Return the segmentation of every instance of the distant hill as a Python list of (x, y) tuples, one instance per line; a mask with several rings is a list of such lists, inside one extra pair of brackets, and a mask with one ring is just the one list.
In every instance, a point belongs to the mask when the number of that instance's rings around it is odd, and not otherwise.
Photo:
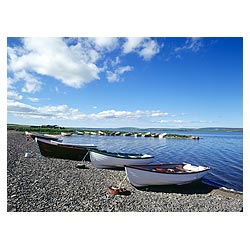
[(201, 131), (206, 132), (204, 131), (211, 132), (243, 132), (243, 128), (232, 128), (216, 127), (207, 127), (205, 128), (193, 129), (193, 131)]

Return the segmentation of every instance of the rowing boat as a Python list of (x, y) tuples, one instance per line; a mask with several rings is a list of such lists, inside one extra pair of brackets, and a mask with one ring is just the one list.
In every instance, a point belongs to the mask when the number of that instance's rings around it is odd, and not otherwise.
[(51, 135), (47, 134), (43, 134), (32, 132), (27, 132), (26, 130), (25, 134), (27, 137), (31, 137), (34, 141), (36, 139), (34, 138), (39, 138), (47, 140), (59, 141), (63, 141), (60, 138), (60, 136)]
[(90, 158), (88, 153), (90, 149), (92, 149), (98, 147), (93, 144), (73, 144), (54, 141), (45, 140), (40, 138), (36, 138), (36, 142), (37, 142), (41, 153), (43, 156), (48, 157), (56, 158), (73, 160), (77, 161), (81, 161), (84, 159), (83, 158), (88, 161), (90, 161)]
[(61, 132), (61, 136), (71, 136), (72, 134), (73, 133), (67, 132)]
[(198, 180), (202, 178), (207, 173), (210, 168), (203, 166), (196, 166), (186, 163), (175, 164), (165, 163), (160, 164), (136, 165), (125, 165), (125, 169), (128, 181), (134, 186), (139, 187), (145, 186), (164, 185), (181, 185), (190, 183)]
[(146, 154), (136, 154), (124, 153), (108, 152), (103, 150), (99, 150), (97, 149), (95, 150), (91, 150), (90, 153), (90, 158), (93, 165), (97, 168), (124, 168), (124, 165), (139, 164), (148, 164), (152, 162), (154, 157), (150, 155)]

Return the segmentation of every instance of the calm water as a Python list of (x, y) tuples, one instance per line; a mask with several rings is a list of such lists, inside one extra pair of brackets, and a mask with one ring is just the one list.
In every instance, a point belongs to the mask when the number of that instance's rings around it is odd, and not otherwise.
[[(212, 185), (220, 187), (224, 187), (238, 191), (243, 191), (243, 134), (239, 132), (228, 132), (218, 133), (220, 132), (196, 133), (192, 132), (192, 135), (200, 136), (202, 139), (198, 140), (176, 139), (167, 139), (151, 138), (123, 136), (77, 136), (63, 137), (64, 142), (79, 143), (92, 143), (98, 146), (99, 148), (114, 152), (145, 153), (155, 156), (155, 162), (170, 162), (174, 163), (183, 162), (188, 162), (197, 165), (204, 165), (212, 167), (210, 171), (203, 179), (203, 182)], [(182, 133), (178, 132), (178, 134), (191, 134), (189, 133)]]

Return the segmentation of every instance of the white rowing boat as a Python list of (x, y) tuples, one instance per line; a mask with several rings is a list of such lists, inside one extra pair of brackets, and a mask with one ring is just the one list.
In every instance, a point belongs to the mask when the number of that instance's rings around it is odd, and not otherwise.
[(116, 153), (99, 150), (91, 150), (90, 153), (90, 158), (93, 165), (97, 168), (103, 168), (124, 167), (124, 165), (143, 164), (148, 164), (152, 162), (154, 157), (150, 155), (146, 154), (138, 154), (120, 153)]
[(207, 173), (210, 168), (203, 166), (194, 166), (190, 164), (185, 163), (177, 164), (173, 164), (165, 163), (163, 164), (136, 165), (125, 165), (125, 169), (128, 181), (134, 186), (139, 187), (145, 186), (164, 185), (175, 185), (173, 184), (180, 185), (187, 184), (198, 180), (202, 178)]

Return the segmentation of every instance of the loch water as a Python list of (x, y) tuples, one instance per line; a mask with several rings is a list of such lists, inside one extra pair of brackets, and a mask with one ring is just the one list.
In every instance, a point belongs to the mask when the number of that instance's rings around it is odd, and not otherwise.
[(176, 163), (187, 162), (196, 165), (203, 165), (208, 166), (212, 169), (208, 173), (202, 180), (204, 183), (218, 187), (223, 187), (228, 189), (232, 189), (239, 192), (243, 192), (243, 132), (201, 132), (203, 133), (194, 132), (190, 133), (186, 132), (175, 132), (179, 134), (199, 136), (201, 140), (156, 138), (146, 137), (120, 136), (77, 136), (63, 137), (63, 142), (78, 143), (92, 143), (98, 146), (98, 148), (113, 152), (140, 153), (146, 153), (154, 156), (155, 157), (154, 161), (164, 163), (169, 162)]

